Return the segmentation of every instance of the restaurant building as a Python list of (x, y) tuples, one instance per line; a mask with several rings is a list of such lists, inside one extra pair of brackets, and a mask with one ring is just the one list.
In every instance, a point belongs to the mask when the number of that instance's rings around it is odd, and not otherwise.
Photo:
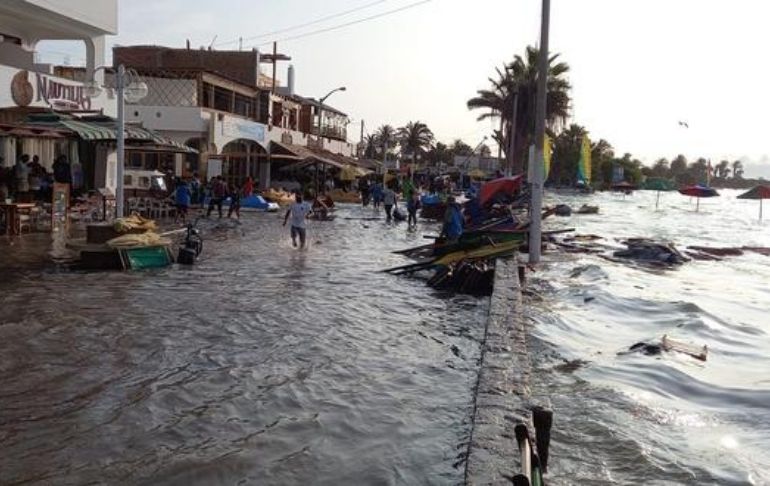
[[(283, 165), (319, 157), (336, 167), (354, 163), (354, 145), (347, 142), (347, 115), (327, 105), (321, 107), (317, 101), (294, 93), (294, 69), (289, 65), (286, 86), (279, 86), (275, 78), (262, 73), (262, 66), (272, 66), (275, 74), (277, 62), (291, 60), (288, 56), (276, 52), (269, 54), (256, 51), (221, 51), (185, 48), (181, 49), (156, 46), (131, 46), (113, 48), (114, 66), (121, 64), (136, 71), (149, 88), (149, 95), (137, 103), (126, 106), (127, 121), (140, 122), (143, 126), (157, 131), (178, 143), (195, 148), (199, 153), (186, 155), (176, 168), (177, 175), (189, 176), (196, 172), (203, 176), (223, 175), (228, 182), (240, 185), (248, 175), (257, 180), (261, 188), (278, 185), (274, 179)], [(319, 133), (319, 118), (323, 113), (323, 133)]]

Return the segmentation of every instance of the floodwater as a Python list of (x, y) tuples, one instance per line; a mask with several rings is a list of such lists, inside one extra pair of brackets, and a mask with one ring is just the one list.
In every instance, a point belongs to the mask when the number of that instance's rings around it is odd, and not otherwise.
[(195, 267), (142, 272), (78, 272), (51, 263), (39, 264), (30, 249), (2, 246), (0, 293), (0, 484), (249, 484), (272, 485), (303, 484), (456, 484), (462, 480), (461, 452), (468, 437), (479, 350), (488, 299), (438, 294), (419, 280), (393, 277), (377, 270), (405, 262), (389, 251), (425, 243), (422, 233), (436, 233), (435, 225), (424, 225), (415, 233), (407, 233), (406, 226), (362, 219), (374, 216), (374, 210), (348, 207), (332, 222), (309, 222), (309, 250), (293, 250), (280, 214), (248, 214), (239, 226), (231, 222), (204, 222), (205, 244), (202, 260)]
[[(326, 484), (330, 485), (461, 484), (462, 456), (468, 439), (479, 352), (489, 299), (442, 295), (426, 287), (423, 280), (393, 277), (376, 271), (405, 261), (390, 250), (424, 244), (423, 234), (436, 234), (435, 225), (424, 224), (417, 233), (407, 233), (404, 226), (369, 220), (374, 211), (346, 206), (334, 222), (310, 222), (308, 251), (293, 250), (278, 215), (248, 214), (240, 224), (205, 222), (204, 258), (194, 267), (130, 273), (76, 272), (60, 264), (40, 263), (32, 250), (2, 246), (0, 292), (0, 484)], [(751, 253), (717, 262), (694, 261), (672, 270), (632, 267), (590, 255), (547, 254), (548, 263), (531, 276), (527, 318), (532, 320), (533, 399), (552, 404), (555, 414), (548, 484), (659, 484), (718, 485), (770, 484), (770, 257)], [(770, 246), (770, 223), (757, 223), (758, 202), (735, 200), (736, 191), (724, 191), (722, 197), (703, 201), (697, 214), (694, 201), (674, 193), (663, 193), (659, 212), (654, 209), (655, 192), (638, 192), (632, 196), (548, 194), (545, 201), (600, 204), (601, 214), (548, 219), (548, 228), (575, 227), (579, 233), (603, 235), (605, 245), (618, 246), (617, 237), (643, 236), (670, 239), (680, 246)], [(706, 363), (675, 352), (654, 356), (621, 353), (636, 342), (660, 340), (663, 335), (710, 349)]]
[[(634, 268), (592, 255), (558, 256), (531, 282), (539, 295), (530, 300), (530, 313), (534, 323), (533, 355), (535, 396), (550, 400), (556, 411), (549, 484), (688, 484), (695, 485), (770, 484), (770, 257), (748, 252), (741, 256), (727, 257), (722, 261), (693, 261), (673, 270)], [(641, 191), (628, 196), (607, 193), (588, 196), (549, 194), (546, 202), (566, 202), (575, 208), (585, 203), (600, 205), (600, 214), (548, 220), (551, 227), (577, 227), (578, 233), (604, 235), (606, 244), (619, 246), (616, 237), (655, 237), (674, 241), (681, 250), (688, 246), (770, 246), (770, 221), (758, 222), (759, 202), (734, 199), (741, 192), (725, 190), (719, 198), (703, 199), (696, 213), (696, 201), (676, 193), (661, 193), (659, 211), (655, 210), (656, 192)], [(635, 343), (660, 341), (663, 334), (699, 346), (708, 345), (708, 359), (705, 363), (678, 352), (652, 356), (619, 353)]]

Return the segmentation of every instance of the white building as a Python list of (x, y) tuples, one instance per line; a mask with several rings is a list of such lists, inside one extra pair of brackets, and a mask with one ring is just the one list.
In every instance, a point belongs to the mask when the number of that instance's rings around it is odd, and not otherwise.
[[(29, 114), (51, 110), (81, 112), (100, 112), (113, 117), (116, 113), (115, 95), (106, 89), (100, 96), (93, 98), (86, 96), (83, 83), (55, 76), (51, 65), (36, 63), (36, 49), (41, 40), (75, 40), (84, 42), (87, 64), (88, 76), (101, 80), (104, 73), (94, 73), (95, 68), (105, 63), (105, 37), (117, 33), (117, 0), (1, 0), (0, 5), (0, 123), (17, 123), (24, 120)], [(14, 138), (6, 136), (0, 138), (0, 153), (6, 166), (13, 165), (19, 152), (39, 154), (44, 165), (49, 165), (56, 155), (69, 155), (74, 148), (65, 142), (41, 138)]]

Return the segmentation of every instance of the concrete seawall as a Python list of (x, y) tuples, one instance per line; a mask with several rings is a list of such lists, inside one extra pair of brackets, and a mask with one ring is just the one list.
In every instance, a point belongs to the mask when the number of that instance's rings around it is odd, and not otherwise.
[(530, 424), (529, 412), (526, 407), (530, 393), (529, 383), (530, 365), (527, 347), (527, 335), (526, 322), (522, 315), (521, 287), (516, 258), (496, 260), (495, 283), (481, 351), (479, 378), (475, 393), (475, 404), (465, 470), (465, 485), (509, 485), (511, 477), (519, 471), (519, 453), (514, 434), (514, 426), (521, 421)]

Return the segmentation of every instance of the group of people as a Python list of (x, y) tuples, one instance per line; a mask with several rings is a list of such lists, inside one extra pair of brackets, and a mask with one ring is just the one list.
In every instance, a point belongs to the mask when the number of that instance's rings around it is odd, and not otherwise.
[(36, 154), (31, 157), (27, 154), (21, 154), (13, 167), (3, 168), (3, 160), (0, 156), (0, 197), (4, 198), (13, 197), (22, 202), (45, 201), (50, 201), (52, 197), (53, 186), (54, 182), (72, 184), (73, 176), (71, 168), (66, 156), (60, 155), (54, 161), (49, 172), (44, 165), (40, 163), (40, 158)]
[(378, 181), (374, 181), (371, 185), (366, 179), (361, 179), (359, 186), (363, 206), (368, 206), (371, 200), (375, 209), (379, 209), (383, 205), (386, 215), (386, 220), (390, 221), (395, 218), (398, 219), (404, 217), (398, 211), (398, 199), (395, 188), (400, 185), (401, 193), (404, 201), (406, 201), (408, 227), (411, 229), (415, 227), (417, 223), (417, 212), (420, 206), (420, 192), (411, 178), (406, 178), (402, 181), (394, 180), (395, 184), (384, 184)]
[(207, 185), (202, 184), (196, 172), (189, 181), (178, 177), (174, 182), (172, 194), (177, 210), (176, 221), (186, 222), (186, 218), (191, 206), (196, 205), (203, 206), (208, 195), (208, 205), (206, 217), (210, 217), (216, 207), (220, 219), (223, 217), (223, 204), (230, 197), (230, 202), (227, 217), (231, 218), (234, 213), (239, 220), (240, 217), (241, 198), (251, 196), (254, 191), (254, 180), (249, 176), (241, 186), (234, 184), (228, 184), (222, 176), (214, 176)]

